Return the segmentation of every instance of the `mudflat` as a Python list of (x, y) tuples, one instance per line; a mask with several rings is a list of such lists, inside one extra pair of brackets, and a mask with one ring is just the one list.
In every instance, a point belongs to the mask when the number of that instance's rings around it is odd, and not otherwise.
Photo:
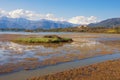
[(54, 74), (47, 75), (38, 77), (34, 77), (30, 79), (26, 79), (29, 80), (120, 80), (120, 67), (119, 69), (120, 63), (120, 59), (116, 59), (118, 60), (113, 60), (107, 61), (100, 63), (95, 64), (84, 67), (79, 68), (75, 69), (73, 69), (66, 71), (61, 72)]
[(88, 58), (99, 56), (103, 56), (109, 54), (113, 54), (120, 53), (120, 35), (118, 34), (105, 34), (87, 33), (56, 33), (61, 37), (66, 37), (74, 39), (72, 43), (61, 44), (59, 45), (27, 45), (11, 42), (11, 40), (19, 38), (34, 37), (41, 37), (45, 35), (46, 35), (46, 33), (44, 34), (37, 33), (25, 34), (19, 34), (15, 33), (17, 34), (0, 34), (0, 71), (0, 75), (6, 74), (13, 74), (10, 72), (14, 72), (13, 73), (26, 70), (27, 71), (33, 69), (39, 69), (39, 68), (48, 66), (53, 65), (75, 61)]

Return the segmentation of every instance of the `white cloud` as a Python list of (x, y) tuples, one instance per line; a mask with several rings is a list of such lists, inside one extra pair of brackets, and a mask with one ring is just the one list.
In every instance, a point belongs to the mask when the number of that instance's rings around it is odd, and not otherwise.
[(86, 24), (93, 23), (97, 22), (97, 17), (93, 16), (88, 17), (82, 16), (78, 16), (74, 17), (68, 20), (69, 22), (77, 24)]
[(0, 18), (2, 16), (6, 16), (6, 11), (1, 9), (0, 9)]
[(67, 21), (71, 23), (78, 24), (87, 24), (97, 22), (97, 17), (93, 16), (88, 17), (82, 16), (78, 16), (67, 19), (60, 17), (55, 17), (55, 15), (53, 14), (47, 13), (49, 14), (42, 14), (31, 11), (21, 9), (17, 9), (12, 11), (7, 11), (0, 9), (0, 18), (2, 16), (6, 16), (12, 18), (25, 18), (31, 20), (35, 20), (46, 19), (56, 21)]
[(25, 18), (31, 20), (35, 20), (46, 19), (56, 21), (60, 21), (58, 20), (62, 21), (65, 19), (61, 18), (58, 18), (54, 16), (54, 15), (49, 13), (44, 15), (42, 14), (36, 13), (32, 11), (25, 10), (21, 9), (16, 9), (18, 10), (15, 10), (8, 12), (7, 16), (11, 18)]
[(61, 17), (62, 18), (58, 18), (56, 17), (52, 14), (48, 14), (50, 13), (46, 14), (44, 18), (50, 20), (61, 21), (65, 21), (65, 19)]
[(9, 14), (7, 16), (11, 18), (24, 18), (32, 20), (39, 20), (40, 18), (41, 16), (42, 18), (42, 15), (35, 13), (31, 11), (20, 9), (16, 9), (18, 10), (14, 10), (7, 13)]

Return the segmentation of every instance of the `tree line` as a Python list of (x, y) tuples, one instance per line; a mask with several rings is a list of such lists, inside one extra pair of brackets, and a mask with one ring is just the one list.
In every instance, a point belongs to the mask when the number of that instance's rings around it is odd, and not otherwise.
[(33, 29), (25, 29), (11, 28), (0, 28), (0, 31), (18, 31), (31, 32), (84, 32), (97, 33), (120, 33), (120, 26), (118, 27), (94, 27), (82, 26), (78, 26), (76, 27), (72, 27), (64, 28), (60, 28), (46, 29), (40, 29), (42, 28), (35, 29), (31, 30)]

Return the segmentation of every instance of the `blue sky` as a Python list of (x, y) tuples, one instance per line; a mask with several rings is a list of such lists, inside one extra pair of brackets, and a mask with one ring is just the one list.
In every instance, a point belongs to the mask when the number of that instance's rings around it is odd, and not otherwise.
[(67, 19), (72, 17), (79, 16), (94, 16), (98, 18), (100, 20), (106, 19), (109, 18), (119, 17), (120, 15), (120, 0), (0, 0), (0, 9), (6, 10), (9, 11), (17, 9), (22, 9), (36, 12), (41, 14), (45, 14), (49, 13), (53, 14), (57, 17), (63, 17)]

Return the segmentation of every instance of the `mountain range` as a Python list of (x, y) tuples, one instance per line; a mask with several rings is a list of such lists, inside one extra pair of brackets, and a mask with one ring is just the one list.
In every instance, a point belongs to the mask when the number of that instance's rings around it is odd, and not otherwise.
[(59, 28), (63, 28), (75, 26), (75, 24), (69, 23), (70, 22), (60, 21), (54, 21), (42, 19), (37, 21), (29, 20), (28, 20), (24, 18), (12, 18), (4, 17), (0, 17), (0, 28), (5, 29), (15, 28), (20, 29), (33, 29), (31, 30), (38, 29), (48, 29)]
[(113, 18), (105, 20), (104, 20), (100, 22), (96, 23), (92, 23), (87, 26), (91, 27), (103, 27), (107, 28), (116, 27), (120, 27), (120, 18)]
[[(21, 29), (28, 29), (32, 30), (37, 29), (46, 29), (61, 28), (73, 27), (79, 25), (81, 24), (74, 24), (64, 21), (54, 21), (43, 19), (35, 21), (31, 20), (28, 20), (24, 18), (12, 18), (4, 17), (0, 17), (0, 29), (14, 29), (12, 28)], [(120, 26), (120, 18), (112, 18), (110, 19), (104, 20), (100, 22), (88, 24), (87, 26), (90, 27), (105, 27), (107, 28), (116, 27)]]

